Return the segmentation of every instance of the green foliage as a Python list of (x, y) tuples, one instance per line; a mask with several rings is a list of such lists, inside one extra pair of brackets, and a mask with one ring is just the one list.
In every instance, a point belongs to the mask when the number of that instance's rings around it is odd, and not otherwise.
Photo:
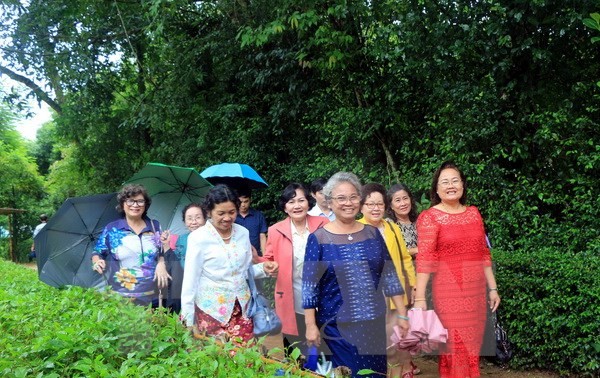
[(600, 277), (597, 273), (600, 268), (600, 246), (596, 240), (594, 247), (587, 252), (573, 253), (566, 249), (540, 248), (534, 241), (521, 249), (509, 252), (495, 251), (494, 256), (497, 266), (496, 274), (503, 301), (501, 305), (502, 320), (510, 339), (515, 345), (515, 355), (510, 366), (527, 369), (550, 369), (566, 375), (570, 374), (593, 377), (600, 373), (600, 329), (599, 325), (600, 311)]
[[(4, 107), (0, 107), (0, 167), (2, 167), (2, 178), (0, 182), (0, 207), (15, 208), (27, 211), (11, 215), (13, 231), (12, 236), (16, 244), (15, 257), (22, 262), (30, 249), (31, 225), (35, 225), (40, 211), (39, 201), (43, 198), (42, 181), (33, 159), (28, 153), (28, 147), (26, 143), (16, 130), (13, 124), (14, 119), (10, 116), (10, 112)], [(9, 249), (8, 240), (3, 238), (0, 247), (0, 257), (7, 258)], [(0, 227), (8, 232), (8, 218), (3, 214), (0, 218)]]
[[(585, 26), (596, 31), (600, 31), (600, 14), (598, 13), (591, 13), (589, 18), (582, 19)], [(594, 37), (590, 40), (594, 43), (598, 42), (600, 41), (600, 37)]]
[(281, 365), (264, 361), (257, 347), (238, 349), (230, 344), (219, 346), (212, 342), (195, 340), (179, 322), (176, 317), (160, 311), (152, 311), (129, 303), (120, 296), (77, 287), (69, 287), (59, 290), (46, 285), (37, 279), (35, 271), (0, 260), (0, 359), (0, 375), (19, 377), (32, 376), (65, 377), (188, 377), (192, 376), (207, 377), (271, 377)]
[[(407, 183), (420, 201), (420, 208), (426, 208), (431, 175), (443, 160), (454, 160), (467, 173), (469, 202), (481, 208), (493, 246), (503, 251), (555, 249), (575, 254), (596, 251), (600, 216), (596, 198), (600, 188), (599, 92), (596, 84), (600, 67), (599, 51), (593, 43), (600, 24), (596, 1), (561, 2), (496, 0), (483, 2), (430, 0), (383, 2), (312, 1), (301, 3), (285, 0), (191, 2), (182, 0), (132, 2), (58, 1), (49, 6), (41, 1), (18, 7), (3, 2), (7, 16), (0, 28), (6, 48), (1, 51), (8, 66), (48, 82), (63, 110), (55, 118), (53, 149), (40, 145), (45, 161), (52, 161), (47, 178), (50, 204), (57, 206), (67, 196), (111, 191), (149, 160), (201, 169), (226, 160), (251, 164), (271, 186), (254, 194), (254, 203), (274, 222), (282, 216), (273, 203), (288, 181), (309, 181), (344, 169), (356, 172), (364, 182)], [(47, 158), (49, 151), (60, 155), (61, 159)]]

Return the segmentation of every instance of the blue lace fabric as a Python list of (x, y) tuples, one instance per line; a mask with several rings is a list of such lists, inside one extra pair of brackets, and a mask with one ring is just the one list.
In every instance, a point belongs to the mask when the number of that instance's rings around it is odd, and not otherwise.
[(404, 294), (383, 238), (377, 229), (369, 225), (365, 225), (364, 229), (351, 235), (331, 233), (324, 228), (318, 229), (308, 237), (303, 274), (303, 303), (304, 309), (317, 309), (317, 323), (321, 325), (332, 321), (341, 322), (351, 322), (373, 320), (385, 315), (386, 307), (385, 297)]

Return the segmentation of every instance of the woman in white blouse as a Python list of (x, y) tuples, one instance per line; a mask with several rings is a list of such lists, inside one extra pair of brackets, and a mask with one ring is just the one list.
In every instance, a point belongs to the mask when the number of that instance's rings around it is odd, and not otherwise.
[[(199, 332), (214, 336), (225, 334), (237, 342), (245, 342), (253, 338), (253, 325), (251, 319), (246, 316), (250, 293), (246, 278), (252, 257), (251, 246), (247, 229), (234, 223), (240, 204), (238, 197), (231, 189), (224, 185), (217, 185), (210, 190), (205, 199), (204, 206), (209, 219), (206, 225), (191, 233), (188, 242), (182, 289), (182, 316), (188, 327), (194, 326)], [(253, 266), (256, 278), (276, 275), (278, 266), (277, 262), (266, 262)]]

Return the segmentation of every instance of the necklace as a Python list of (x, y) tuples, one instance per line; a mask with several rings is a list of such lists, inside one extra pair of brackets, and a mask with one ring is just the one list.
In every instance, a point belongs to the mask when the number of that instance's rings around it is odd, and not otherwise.
[(226, 237), (223, 237), (219, 232), (219, 235), (223, 241), (226, 241), (231, 239), (233, 235), (233, 228), (231, 228), (230, 233), (230, 235)]
[(454, 214), (456, 214), (462, 212), (463, 206), (462, 204), (459, 204), (459, 206), (454, 208), (451, 208), (444, 203), (442, 202), (441, 204), (444, 209), (447, 213)]
[(354, 240), (353, 239), (352, 234), (347, 234), (349, 242), (350, 241)]

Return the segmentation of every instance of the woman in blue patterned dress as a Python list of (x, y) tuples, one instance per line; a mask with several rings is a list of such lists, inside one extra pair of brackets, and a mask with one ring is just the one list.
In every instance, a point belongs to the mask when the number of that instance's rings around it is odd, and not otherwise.
[(396, 307), (396, 321), (402, 333), (406, 334), (408, 327), (407, 310), (403, 301), (403, 291), (383, 238), (375, 227), (355, 221), (360, 208), (360, 182), (354, 174), (346, 172), (338, 172), (330, 178), (322, 190), (337, 218), (310, 235), (307, 243), (303, 273), (303, 305), (305, 309), (306, 339), (309, 345), (320, 345), (322, 338), (332, 352), (331, 358), (334, 366), (345, 366), (351, 369), (354, 378), (362, 368), (386, 375), (386, 297), (390, 298)]
[(123, 296), (132, 299), (136, 304), (145, 305), (152, 303), (154, 308), (159, 304), (155, 294), (157, 285), (160, 289), (166, 287), (170, 278), (166, 270), (164, 258), (161, 254), (160, 235), (160, 226), (158, 221), (148, 218), (147, 212), (152, 200), (143, 186), (135, 184), (128, 184), (123, 187), (117, 196), (118, 203), (117, 209), (124, 217), (106, 225), (96, 244), (92, 257), (93, 269), (100, 274), (107, 274), (107, 279), (113, 290)]

